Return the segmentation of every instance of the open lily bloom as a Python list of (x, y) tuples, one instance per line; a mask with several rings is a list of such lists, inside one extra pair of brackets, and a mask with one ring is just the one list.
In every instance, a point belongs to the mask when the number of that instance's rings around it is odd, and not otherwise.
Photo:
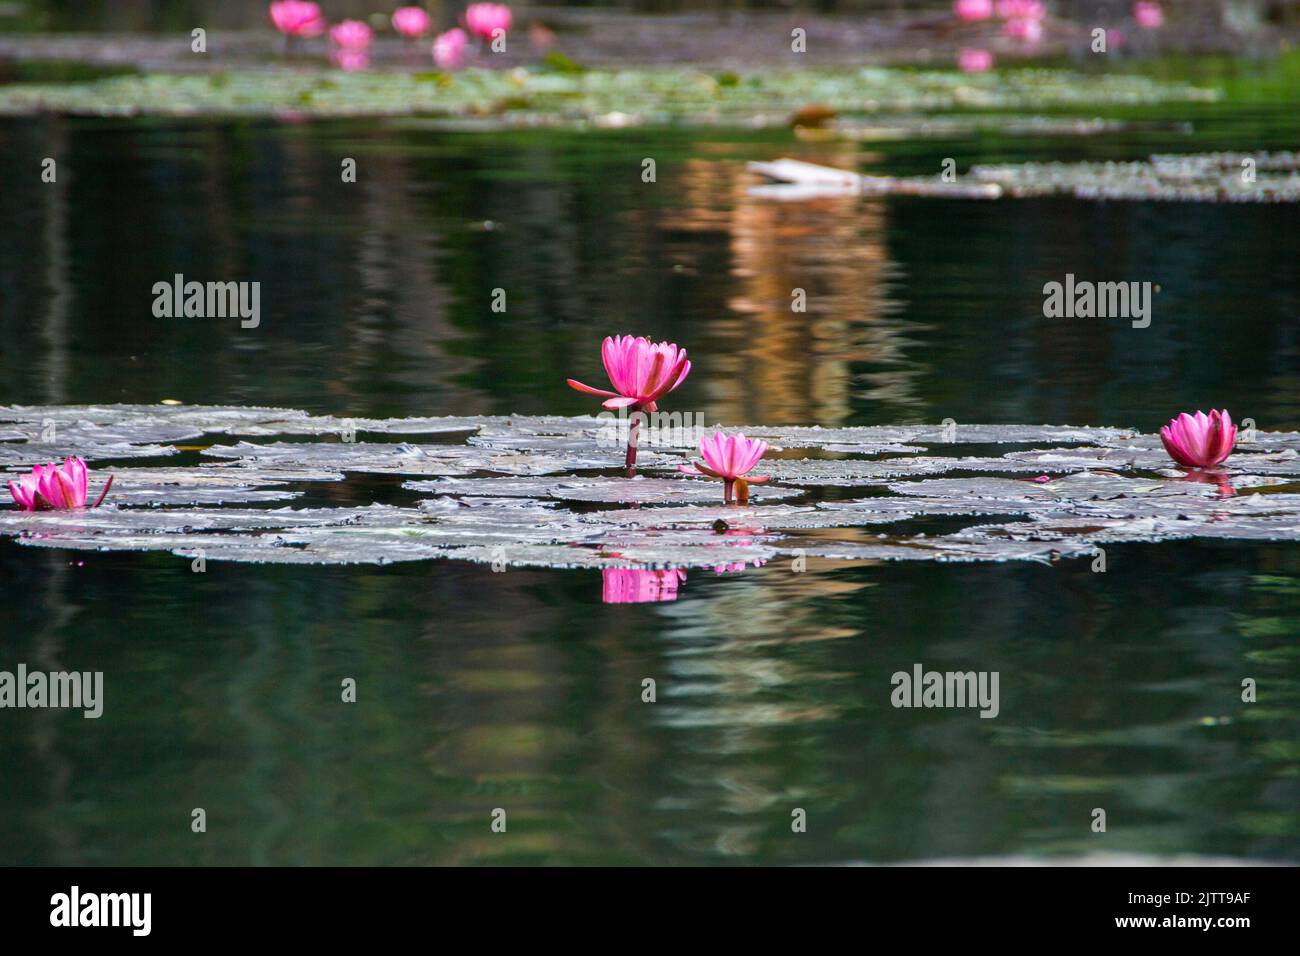
[(330, 37), (337, 46), (346, 50), (364, 50), (370, 46), (373, 36), (373, 31), (365, 22), (357, 20), (344, 20), (330, 29)]
[(1150, 0), (1134, 3), (1133, 13), (1138, 25), (1144, 29), (1156, 29), (1162, 26), (1164, 21), (1163, 11), (1159, 4)]
[(602, 406), (609, 409), (625, 408), (653, 412), (657, 409), (657, 400), (678, 387), (688, 374), (691, 366), (685, 350), (667, 342), (653, 343), (643, 337), (609, 336), (602, 342), (602, 361), (615, 391), (594, 388), (572, 379), (566, 380), (570, 387), (585, 393), (607, 397)]
[(321, 35), (325, 31), (326, 21), (318, 4), (304, 0), (280, 0), (269, 5), (269, 16), (277, 30), (289, 37), (313, 37)]
[(1237, 430), (1226, 409), (1222, 411), (1213, 410), (1208, 416), (1199, 410), (1194, 416), (1183, 412), (1161, 429), (1160, 436), (1165, 449), (1178, 464), (1195, 468), (1210, 468), (1224, 461), (1233, 450)]
[(965, 22), (973, 22), (992, 18), (994, 11), (994, 5), (993, 0), (954, 0), (954, 12), (959, 19)]
[(513, 18), (510, 8), (505, 4), (483, 2), (470, 5), (465, 11), (464, 21), (470, 32), (483, 40), (491, 40), (496, 30), (508, 31), (512, 24)]
[[(84, 460), (70, 456), (63, 465), (48, 464), (35, 466), (30, 474), (21, 476), (18, 481), (9, 481), (9, 487), (13, 498), (23, 511), (84, 508), (86, 504), (88, 487), (88, 473)], [(113, 480), (111, 475), (94, 506), (98, 507), (102, 502)]]
[(768, 446), (763, 440), (747, 438), (741, 433), (731, 437), (720, 431), (713, 435), (702, 438), (699, 444), (699, 451), (705, 462), (678, 467), (682, 473), (723, 479), (724, 485), (724, 503), (731, 503), (733, 488), (738, 502), (742, 504), (748, 502), (748, 485), (752, 483), (763, 483), (769, 481), (769, 476), (748, 474), (766, 452)]
[(436, 36), (432, 46), (432, 55), (435, 63), (439, 69), (450, 70), (459, 68), (462, 64), (465, 50), (468, 40), (468, 36), (462, 28), (457, 27)]
[(1013, 19), (1018, 18), (1032, 20), (1040, 20), (1046, 17), (1046, 8), (1042, 0), (999, 0), (996, 4), (996, 12), (998, 17), (1006, 19)]
[[(685, 350), (667, 342), (653, 343), (643, 337), (609, 336), (602, 342), (602, 361), (615, 391), (595, 388), (571, 379), (566, 382), (571, 388), (589, 394), (606, 397), (603, 406), (608, 409), (624, 409), (654, 413), (657, 409), (657, 400), (677, 388), (689, 373), (691, 366)], [(629, 434), (626, 465), (629, 469), (635, 466), (638, 420), (634, 419)]]
[(423, 8), (416, 6), (408, 6), (400, 8), (393, 13), (391, 21), (396, 32), (409, 39), (414, 39), (424, 35), (429, 30), (431, 19), (429, 15)]
[(1003, 32), (1009, 37), (1020, 40), (1030, 44), (1037, 43), (1042, 37), (1044, 31), (1040, 20), (1025, 18), (1016, 18), (1007, 21), (1004, 25)]

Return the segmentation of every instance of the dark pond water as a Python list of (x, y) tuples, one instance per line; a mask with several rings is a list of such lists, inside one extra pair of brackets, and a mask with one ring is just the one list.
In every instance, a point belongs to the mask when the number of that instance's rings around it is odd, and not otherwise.
[[(103, 718), (53, 711), (0, 712), (0, 863), (783, 863), (1102, 851), (1298, 856), (1300, 547), (1186, 543), (1113, 548), (1105, 575), (1087, 564), (822, 566), (794, 575), (786, 562), (727, 576), (691, 571), (673, 603), (606, 606), (598, 572), (509, 570), (440, 562), (365, 569), (212, 565), (201, 575), (174, 556), (43, 551), (0, 541), (0, 666), (104, 671)], [(669, 338), (690, 349), (696, 368), (672, 405), (729, 423), (1041, 422), (1156, 427), (1180, 409), (1226, 405), (1266, 429), (1300, 429), (1300, 242), (1295, 207), (852, 199), (781, 205), (748, 197), (744, 160), (785, 155), (876, 171), (936, 172), (940, 159), (1138, 158), (1152, 152), (1296, 147), (1294, 109), (1198, 110), (1195, 136), (1153, 127), (1086, 140), (983, 137), (859, 146), (794, 142), (786, 132), (446, 133), (408, 123), (243, 124), (39, 119), (0, 121), (0, 403), (182, 402), (281, 405), (346, 416), (591, 412), (564, 378), (599, 381), (598, 340), (617, 331)], [(1065, 276), (1159, 284), (1150, 329), (1119, 320), (1043, 318), (1042, 284)], [(1001, 714), (892, 708), (890, 675), (920, 662), (928, 669), (999, 671)], [(263, 322), (153, 318), (151, 286), (173, 277), (261, 281)], [(44, 156), (58, 157), (58, 183), (39, 182)], [(359, 703), (338, 702), (344, 677), (357, 679)], [(357, 159), (358, 183), (340, 182), (341, 158)], [(190, 832), (191, 808), (207, 810), (208, 833)], [(1242, 679), (1258, 681), (1259, 703), (1240, 702)], [(808, 290), (809, 312), (790, 312), (793, 288)], [(1089, 831), (1094, 807), (1108, 811), (1108, 833)], [(658, 182), (640, 182), (645, 156), (657, 158)], [(791, 809), (807, 810), (807, 833), (791, 833)], [(348, 483), (324, 490), (342, 504), (358, 492)], [(507, 834), (490, 832), (496, 807), (508, 811)], [(657, 680), (658, 703), (641, 702), (645, 677)], [(507, 312), (490, 310), (495, 288), (507, 290)]]

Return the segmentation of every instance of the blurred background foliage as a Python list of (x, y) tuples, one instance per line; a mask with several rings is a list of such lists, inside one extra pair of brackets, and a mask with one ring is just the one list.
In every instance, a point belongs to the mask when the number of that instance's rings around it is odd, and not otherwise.
[[(247, 29), (265, 25), (267, 3), (262, 0), (0, 0), (0, 31), (164, 31), (188, 29), (199, 22), (223, 29)], [(641, 14), (733, 13), (768, 13), (863, 16), (910, 16), (943, 18), (952, 5), (944, 0), (601, 0), (550, 0), (546, 3), (516, 3), (511, 6), (528, 18), (563, 20), (568, 12), (611, 11)], [(1300, 25), (1300, 0), (1180, 0), (1165, 5), (1170, 19), (1220, 25), (1236, 31), (1255, 27)], [(1131, 5), (1127, 0), (1055, 0), (1047, 5), (1052, 16), (1070, 20), (1116, 20), (1127, 16)], [(403, 3), (392, 0), (324, 0), (323, 9), (331, 19), (386, 14)], [(446, 22), (455, 21), (467, 3), (454, 0), (432, 0), (421, 5)]]

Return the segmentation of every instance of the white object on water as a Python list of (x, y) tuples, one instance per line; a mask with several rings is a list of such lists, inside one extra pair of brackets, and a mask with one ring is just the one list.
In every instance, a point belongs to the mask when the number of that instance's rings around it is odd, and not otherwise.
[(749, 190), (751, 195), (768, 199), (802, 200), (827, 197), (898, 194), (980, 199), (1000, 198), (1002, 187), (995, 183), (948, 183), (936, 180), (869, 176), (792, 159), (783, 158), (770, 162), (751, 161), (748, 165), (749, 169), (775, 181), (777, 185), (756, 186)]

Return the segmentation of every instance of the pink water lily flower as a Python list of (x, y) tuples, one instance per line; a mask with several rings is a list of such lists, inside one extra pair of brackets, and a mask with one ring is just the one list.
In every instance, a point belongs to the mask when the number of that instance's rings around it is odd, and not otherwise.
[(392, 15), (391, 22), (396, 32), (409, 39), (414, 39), (422, 36), (429, 31), (431, 19), (429, 15), (421, 6), (406, 6), (398, 9)]
[(691, 366), (685, 350), (667, 342), (652, 343), (645, 337), (607, 336), (602, 343), (602, 361), (615, 391), (594, 388), (572, 379), (566, 380), (570, 387), (585, 393), (608, 397), (603, 406), (608, 409), (627, 408), (652, 412), (657, 409), (657, 400), (677, 388), (689, 373)]
[(954, 12), (959, 19), (965, 22), (973, 22), (992, 18), (994, 11), (994, 5), (993, 0), (954, 0)]
[(276, 29), (289, 37), (313, 37), (321, 35), (326, 27), (326, 21), (318, 4), (304, 0), (280, 0), (269, 5), (269, 16)]
[(1227, 410), (1220, 411), (1214, 410), (1207, 416), (1199, 410), (1194, 416), (1183, 412), (1161, 429), (1160, 436), (1165, 449), (1174, 460), (1181, 465), (1196, 468), (1211, 468), (1223, 462), (1233, 450), (1237, 431)]
[(451, 70), (459, 68), (462, 63), (466, 46), (468, 42), (468, 36), (464, 30), (458, 27), (438, 35), (435, 39), (432, 46), (432, 53), (435, 63), (440, 69)]
[(491, 40), (496, 30), (508, 31), (513, 22), (513, 14), (506, 4), (483, 2), (471, 4), (466, 10), (464, 16), (465, 23), (470, 32), (484, 40)]
[(742, 504), (748, 502), (748, 484), (768, 482), (770, 476), (758, 475), (745, 477), (764, 455), (769, 446), (762, 440), (747, 438), (741, 433), (731, 437), (720, 431), (711, 436), (704, 436), (699, 443), (699, 452), (705, 462), (679, 466), (682, 473), (723, 479), (724, 485), (724, 503), (730, 504), (734, 487), (737, 501)]
[[(20, 508), (26, 511), (86, 508), (88, 485), (88, 474), (85, 462), (78, 457), (68, 457), (62, 465), (48, 464), (35, 466), (30, 474), (22, 475), (19, 480), (9, 482), (10, 493)], [(93, 508), (99, 507), (112, 484), (114, 477), (110, 476)]]
[(1040, 20), (1046, 17), (1045, 4), (1040, 0), (998, 0), (996, 7), (996, 13), (1000, 18), (1009, 19), (1019, 19)]
[(330, 29), (330, 37), (336, 45), (346, 50), (364, 50), (370, 46), (373, 35), (372, 30), (365, 22), (357, 20), (344, 20)]
[(1156, 29), (1162, 27), (1164, 20), (1163, 11), (1158, 3), (1146, 0), (1134, 4), (1133, 12), (1138, 25), (1144, 29)]
[(1040, 20), (1025, 18), (1015, 18), (1007, 21), (1004, 25), (1003, 31), (1009, 37), (1023, 41), (1029, 44), (1035, 44), (1042, 38), (1043, 28)]
[[(631, 412), (639, 411), (650, 413), (656, 412), (658, 399), (676, 389), (687, 376), (691, 367), (686, 350), (667, 342), (652, 343), (645, 337), (608, 336), (602, 342), (602, 361), (615, 391), (594, 388), (569, 378), (566, 383), (573, 389), (606, 398), (602, 405), (608, 409), (626, 408)], [(626, 465), (630, 469), (635, 465), (637, 433), (641, 419), (633, 418), (631, 424)]]

